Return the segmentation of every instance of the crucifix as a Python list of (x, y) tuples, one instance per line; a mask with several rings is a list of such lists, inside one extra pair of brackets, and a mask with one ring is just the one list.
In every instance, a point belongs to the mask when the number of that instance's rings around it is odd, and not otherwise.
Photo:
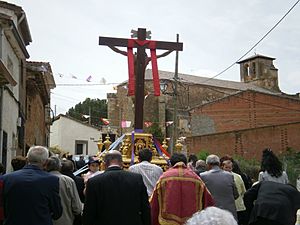
[[(148, 31), (148, 33), (145, 28), (138, 28), (138, 31), (132, 31), (133, 34), (132, 37), (137, 37), (137, 39), (114, 38), (110, 37), (99, 37), (99, 45), (103, 45), (108, 46), (114, 51), (127, 56), (128, 60), (128, 69), (129, 73), (128, 88), (128, 95), (135, 95), (135, 117), (134, 128), (136, 132), (142, 132), (143, 126), (143, 118), (144, 96), (144, 91), (145, 71), (147, 64), (151, 61), (152, 65), (153, 81), (154, 91), (154, 95), (159, 96), (160, 94), (160, 87), (158, 73), (157, 62), (157, 58), (162, 57), (167, 55), (173, 51), (182, 51), (183, 48), (183, 44), (179, 42), (172, 42), (154, 41), (146, 40), (147, 36), (152, 32)], [(165, 50), (169, 51), (159, 56), (156, 55), (156, 49)], [(127, 52), (118, 49), (115, 47), (127, 47)], [(148, 57), (145, 51), (146, 49), (150, 49), (151, 57)], [(137, 48), (137, 52), (135, 56), (133, 53), (133, 48)]]

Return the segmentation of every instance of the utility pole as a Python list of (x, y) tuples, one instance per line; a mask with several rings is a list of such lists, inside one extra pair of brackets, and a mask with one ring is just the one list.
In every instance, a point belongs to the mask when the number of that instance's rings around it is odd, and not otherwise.
[(91, 106), (89, 106), (89, 125), (91, 125)]
[[(174, 110), (173, 115), (173, 126), (174, 124), (172, 143), (173, 141), (172, 146), (171, 153), (172, 155), (175, 148), (177, 137), (177, 98), (178, 92), (177, 94), (178, 78), (178, 61), (179, 53), (177, 49), (176, 51), (175, 65), (174, 82), (174, 91), (173, 106)], [(176, 37), (176, 41), (178, 44), (179, 40), (179, 34), (177, 34)]]

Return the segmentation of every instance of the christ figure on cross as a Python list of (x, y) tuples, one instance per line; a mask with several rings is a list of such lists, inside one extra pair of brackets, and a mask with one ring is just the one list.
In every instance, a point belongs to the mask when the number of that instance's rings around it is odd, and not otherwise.
[[(123, 51), (118, 48), (117, 48), (114, 46), (109, 45), (108, 47), (114, 51), (115, 52), (125, 56), (128, 57), (128, 53), (127, 51)], [(138, 71), (137, 60), (137, 53), (135, 53), (134, 56), (134, 70), (135, 80), (137, 80)], [(146, 52), (145, 53), (144, 55), (145, 59), (145, 63), (144, 68), (143, 70), (145, 71), (147, 66), (151, 60), (151, 57), (148, 56)], [(174, 50), (169, 50), (157, 56), (156, 58), (159, 58), (164, 57), (170, 54)], [(144, 95), (147, 95), (148, 93), (145, 89), (144, 91)], [(132, 95), (129, 89), (129, 96)], [(135, 105), (135, 98), (133, 98), (133, 101)], [(158, 95), (156, 89), (156, 94), (154, 95)]]
[[(146, 29), (140, 27), (137, 32), (137, 39), (110, 38), (108, 37), (99, 37), (99, 44), (108, 46), (116, 52), (128, 57), (128, 68), (129, 72), (128, 89), (128, 95), (135, 95), (135, 120), (134, 125), (136, 131), (142, 131), (143, 127), (143, 117), (144, 95), (144, 80), (145, 70), (147, 65), (151, 60), (152, 66), (153, 81), (154, 91), (154, 95), (159, 97), (160, 93), (160, 88), (158, 71), (157, 64), (157, 58), (163, 57), (169, 54), (174, 50), (181, 51), (183, 44), (178, 42), (172, 42), (152, 41), (146, 40)], [(161, 55), (156, 56), (156, 49), (169, 50)], [(127, 47), (127, 52), (120, 50), (114, 46), (123, 47)], [(146, 48), (150, 49), (151, 57), (148, 57), (145, 51)], [(137, 52), (135, 56), (133, 53), (133, 48), (137, 48)]]
[[(116, 46), (109, 45), (108, 47), (110, 48), (117, 53), (121, 54), (127, 57), (128, 57), (128, 53), (127, 51), (123, 51), (115, 47)], [(157, 55), (157, 58), (161, 58), (166, 56), (173, 52), (175, 50), (169, 50), (159, 55)], [(145, 71), (147, 66), (151, 60), (151, 57), (148, 56), (146, 52), (145, 53), (145, 66), (144, 71)], [(137, 53), (135, 53), (134, 56), (134, 63), (135, 73), (135, 77), (137, 74)]]

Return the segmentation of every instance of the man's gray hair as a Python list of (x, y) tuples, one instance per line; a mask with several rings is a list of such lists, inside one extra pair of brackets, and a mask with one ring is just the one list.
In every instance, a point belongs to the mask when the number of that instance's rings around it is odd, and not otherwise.
[(198, 169), (206, 169), (206, 164), (204, 160), (199, 159), (199, 160), (196, 161), (196, 165), (195, 168)]
[(220, 165), (220, 158), (216, 155), (210, 154), (212, 155), (207, 156), (206, 160), (206, 164), (209, 165)]
[(60, 171), (61, 167), (61, 162), (59, 158), (55, 156), (52, 156), (48, 158), (46, 166), (46, 170), (49, 172), (52, 171)]
[(38, 164), (43, 165), (41, 164), (45, 163), (49, 156), (49, 152), (47, 148), (43, 146), (32, 146), (29, 150), (27, 154), (28, 163), (31, 164)]
[(233, 216), (229, 211), (215, 207), (209, 207), (201, 211), (196, 212), (186, 223), (185, 225), (237, 225), (237, 223)]
[(111, 163), (111, 161), (115, 160), (119, 162), (121, 164), (123, 162), (122, 157), (122, 153), (121, 155), (120, 151), (116, 150), (110, 150), (104, 157), (104, 161), (106, 165), (110, 165)]

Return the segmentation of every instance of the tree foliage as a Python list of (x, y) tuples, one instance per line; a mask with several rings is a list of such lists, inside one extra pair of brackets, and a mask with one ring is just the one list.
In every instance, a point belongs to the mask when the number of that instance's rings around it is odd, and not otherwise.
[(280, 157), (283, 162), (284, 166), (284, 168), (286, 171), (287, 172), (290, 183), (296, 186), (296, 181), (300, 174), (300, 151), (298, 151), (290, 147), (288, 147), (286, 152), (281, 155), (281, 157)]
[(147, 133), (151, 133), (161, 144), (164, 138), (161, 128), (160, 128), (158, 123), (157, 120), (157, 119), (153, 122), (152, 126), (149, 127), (145, 129), (146, 134)]
[[(94, 99), (86, 98), (84, 101), (77, 104), (73, 107), (68, 110), (67, 115), (84, 122), (89, 122), (89, 120), (91, 121), (91, 125), (98, 126), (104, 125), (100, 118), (107, 118), (107, 100), (105, 99), (99, 100), (101, 99)], [(90, 116), (90, 118), (87, 117)]]

